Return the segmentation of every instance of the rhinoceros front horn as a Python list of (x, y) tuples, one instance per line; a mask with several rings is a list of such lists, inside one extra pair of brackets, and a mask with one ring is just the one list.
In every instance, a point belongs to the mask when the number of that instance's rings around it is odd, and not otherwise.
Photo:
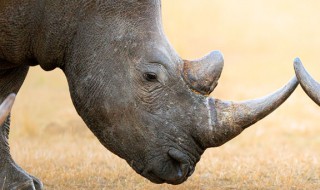
[(208, 97), (207, 99), (207, 103), (209, 119), (209, 126), (202, 128), (198, 134), (203, 146), (206, 148), (219, 146), (230, 140), (239, 134), (245, 129), (263, 118), (269, 114), (281, 105), (291, 94), (294, 91), (298, 84), (297, 78), (295, 77), (290, 80), (288, 84), (283, 87), (275, 92), (271, 94), (261, 98), (247, 101), (239, 102), (223, 101)]
[(3, 102), (0, 106), (0, 125), (3, 124), (10, 112), (15, 99), (15, 94), (10, 94)]
[(211, 93), (217, 85), (223, 68), (224, 62), (222, 54), (218, 51), (213, 51), (206, 56), (198, 60), (190, 61), (186, 61), (184, 62), (184, 66), (183, 75), (185, 80), (190, 87), (192, 89), (204, 95), (207, 95)]
[(297, 77), (303, 89), (310, 98), (316, 103), (320, 106), (320, 84), (313, 79), (310, 74), (306, 71), (301, 62), (300, 59), (296, 58), (294, 63), (294, 67), (296, 74)]

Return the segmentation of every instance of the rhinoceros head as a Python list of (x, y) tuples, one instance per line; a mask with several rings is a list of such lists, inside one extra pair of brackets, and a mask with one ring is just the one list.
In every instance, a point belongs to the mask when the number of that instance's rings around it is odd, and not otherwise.
[(266, 116), (284, 102), (297, 86), (297, 79), (293, 79), (284, 87), (275, 93), (260, 99), (238, 103), (223, 101), (208, 97), (216, 86), (223, 67), (223, 55), (218, 51), (213, 51), (203, 58), (195, 61), (186, 61), (180, 58), (169, 43), (163, 32), (161, 17), (160, 0), (127, 0), (125, 1), (103, 1), (93, 6), (88, 6), (88, 12), (79, 26), (68, 53), (65, 58), (67, 62), (63, 69), (67, 77), (73, 101), (79, 114), (104, 146), (127, 161), (135, 171), (155, 183), (162, 183), (179, 184), (186, 180), (193, 172), (196, 164), (206, 148), (220, 146), (241, 133), (244, 129)]

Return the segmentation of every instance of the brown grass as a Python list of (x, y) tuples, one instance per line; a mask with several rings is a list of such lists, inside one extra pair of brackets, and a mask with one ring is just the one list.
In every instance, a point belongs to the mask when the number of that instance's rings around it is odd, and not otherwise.
[[(180, 186), (162, 185), (155, 185), (136, 174), (125, 162), (102, 147), (77, 115), (71, 103), (65, 78), (60, 71), (46, 72), (33, 67), (17, 99), (14, 109), (10, 140), (13, 156), (18, 163), (29, 172), (42, 179), (47, 189), (200, 189), (320, 189), (320, 108), (309, 99), (299, 87), (286, 103), (269, 116), (244, 132), (238, 137), (221, 147), (207, 150), (199, 163), (193, 176), (186, 182)], [(285, 1), (225, 0), (163, 0), (163, 11), (165, 30), (173, 45), (183, 58), (197, 58), (214, 49), (220, 49), (225, 55), (225, 67), (219, 84), (212, 96), (224, 99), (241, 100), (259, 97), (271, 92), (282, 86), (294, 75), (292, 61), (295, 56), (300, 56), (305, 65), (314, 77), (320, 81), (320, 60), (319, 56), (320, 42), (320, 14), (319, 10), (320, 2), (314, 1), (303, 2), (298, 0)]]

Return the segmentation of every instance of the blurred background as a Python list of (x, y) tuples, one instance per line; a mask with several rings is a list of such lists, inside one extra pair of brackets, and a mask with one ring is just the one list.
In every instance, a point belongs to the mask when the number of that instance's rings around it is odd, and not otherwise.
[[(14, 158), (24, 169), (42, 179), (47, 189), (247, 189), (320, 189), (320, 108), (307, 97), (299, 86), (293, 94), (281, 107), (264, 119), (245, 131), (239, 136), (221, 147), (207, 150), (200, 161), (193, 176), (181, 186), (155, 185), (136, 174), (125, 162), (105, 149), (89, 131), (76, 112), (72, 105), (66, 80), (61, 71), (44, 72), (38, 67), (33, 67), (30, 71), (13, 108), (11, 132), (10, 137), (11, 151)], [(212, 50), (220, 50), (224, 54), (225, 66), (218, 86), (211, 95), (216, 98), (238, 101), (260, 97), (279, 89), (294, 76), (293, 59), (298, 56), (315, 79), (320, 81), (320, 59), (319, 55), (320, 43), (320, 2), (315, 0), (305, 1), (296, 0), (286, 1), (271, 0), (267, 1), (247, 0), (162, 0), (164, 29), (169, 39), (179, 54), (185, 59), (198, 59)]]

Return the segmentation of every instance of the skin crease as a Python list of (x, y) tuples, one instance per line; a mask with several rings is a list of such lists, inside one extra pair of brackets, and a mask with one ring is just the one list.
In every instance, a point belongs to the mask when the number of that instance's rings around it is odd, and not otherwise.
[[(204, 60), (208, 69), (201, 67), (186, 72), (185, 62), (179, 57), (168, 41), (163, 32), (161, 20), (161, 0), (72, 0), (68, 1), (56, 0), (1, 0), (0, 5), (0, 95), (1, 102), (11, 92), (17, 93), (27, 73), (29, 66), (40, 65), (44, 70), (49, 71), (59, 67), (66, 75), (72, 100), (77, 111), (90, 129), (105, 147), (125, 160), (138, 173), (155, 183), (179, 184), (185, 181), (193, 172), (198, 161), (206, 148), (220, 146), (242, 132), (244, 128), (261, 119), (278, 107), (293, 91), (298, 84), (295, 78), (271, 100), (248, 104), (236, 104), (213, 99), (194, 91), (200, 88), (207, 95), (213, 90), (222, 70), (210, 69), (208, 61)], [(21, 169), (11, 158), (8, 145), (6, 143), (9, 130), (9, 120), (1, 129), (0, 156), (0, 187), (3, 183), (6, 189), (16, 188), (43, 189), (41, 182)], [(183, 78), (197, 72), (192, 81), (198, 86), (192, 89), (192, 84)], [(211, 73), (200, 74), (207, 70), (218, 74), (205, 81)], [(189, 65), (204, 64), (198, 61)], [(256, 105), (262, 104), (266, 111)], [(202, 83), (196, 84), (197, 79)], [(250, 118), (246, 118), (249, 111)], [(216, 63), (221, 64), (222, 59)]]

